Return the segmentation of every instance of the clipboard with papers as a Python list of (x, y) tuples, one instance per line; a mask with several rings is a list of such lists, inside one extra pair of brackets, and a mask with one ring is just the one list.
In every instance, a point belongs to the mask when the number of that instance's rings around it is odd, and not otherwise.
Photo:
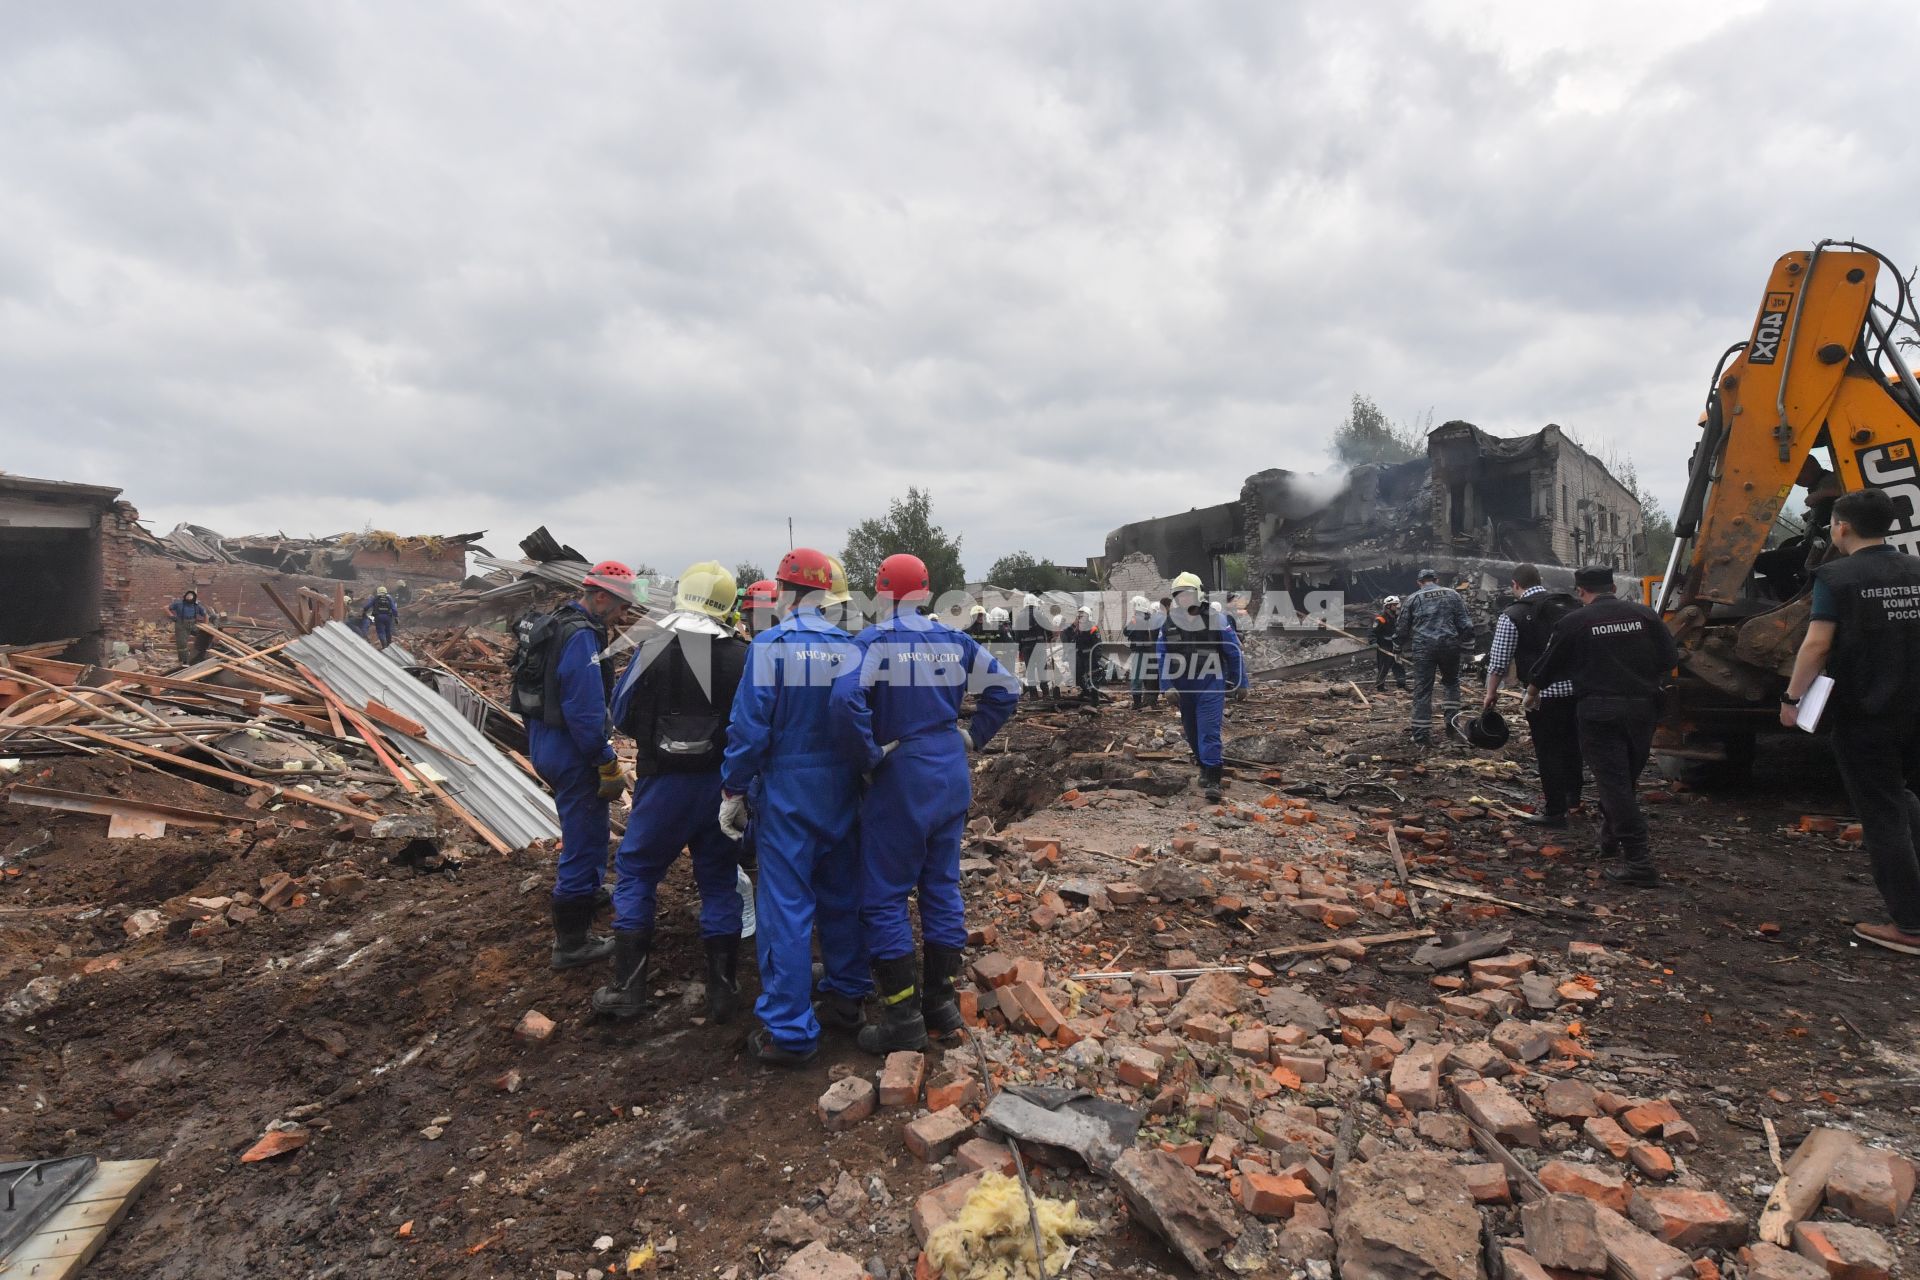
[(1823, 674), (1814, 678), (1799, 700), (1795, 726), (1809, 733), (1816, 731), (1834, 686), (1834, 680)]

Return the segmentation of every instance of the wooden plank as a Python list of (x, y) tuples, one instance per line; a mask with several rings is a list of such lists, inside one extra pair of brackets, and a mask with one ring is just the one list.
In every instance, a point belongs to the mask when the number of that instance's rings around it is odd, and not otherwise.
[(369, 700), (363, 710), (367, 718), (385, 727), (412, 738), (425, 738), (427, 734), (425, 726), (376, 700)]
[(270, 600), (300, 635), (305, 635), (310, 629), (274, 588), (270, 582), (262, 581), (258, 584)]
[(63, 730), (94, 741), (115, 751), (129, 751), (176, 766), (271, 793), (277, 798), (288, 799), (356, 819), (372, 821), (381, 816), (292, 787), (283, 788), (278, 785), (185, 758), (133, 740), (116, 738), (79, 725), (69, 725)]
[(220, 813), (32, 785), (21, 783), (10, 788), (7, 799), (11, 803), (64, 811), (116, 817), (156, 819), (184, 826), (205, 827), (223, 827), (252, 819), (230, 817)]
[(1758, 1234), (1763, 1241), (1785, 1248), (1790, 1247), (1793, 1226), (1819, 1209), (1830, 1174), (1838, 1160), (1860, 1143), (1856, 1134), (1829, 1128), (1816, 1128), (1807, 1137), (1789, 1160), (1771, 1193), (1759, 1221)]
[(1327, 953), (1355, 942), (1364, 946), (1380, 945), (1414, 940), (1433, 936), (1436, 931), (1430, 928), (1358, 936), (1343, 939), (1281, 947), (1255, 953), (1254, 959), (1263, 959), (1288, 955)]
[(64, 1206), (1, 1264), (0, 1275), (30, 1277), (34, 1280), (68, 1280), (82, 1272), (127, 1214), (134, 1200), (155, 1177), (159, 1160), (101, 1161), (92, 1179)]
[(376, 728), (302, 663), (294, 662), (295, 669), (324, 696), (330, 706), (338, 710), (339, 716), (355, 729), (362, 741), (409, 795), (418, 795), (420, 789), (408, 772), (400, 767), (385, 749), (384, 740)]

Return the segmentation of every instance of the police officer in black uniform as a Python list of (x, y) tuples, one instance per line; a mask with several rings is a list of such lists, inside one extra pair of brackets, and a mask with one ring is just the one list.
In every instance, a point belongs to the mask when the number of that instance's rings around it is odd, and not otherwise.
[(1607, 879), (1632, 888), (1656, 888), (1660, 881), (1650, 855), (1648, 827), (1635, 795), (1636, 782), (1649, 757), (1663, 683), (1679, 659), (1673, 636), (1659, 616), (1643, 605), (1617, 598), (1611, 568), (1591, 565), (1575, 572), (1575, 587), (1583, 607), (1566, 614), (1554, 627), (1544, 654), (1528, 675), (1527, 707), (1532, 711), (1544, 686), (1570, 678), (1576, 700), (1580, 753), (1593, 775), (1603, 816), (1602, 855), (1619, 854), (1621, 862), (1603, 869)]
[(1781, 722), (1790, 728), (1798, 722), (1799, 701), (1823, 667), (1834, 683), (1822, 720), (1831, 724), (1831, 746), (1859, 821), (1876, 885), (1888, 909), (1892, 924), (1857, 923), (1853, 934), (1865, 941), (1903, 954), (1920, 955), (1920, 802), (1906, 780), (1920, 761), (1920, 575), (1920, 559), (1886, 543), (1897, 509), (1884, 491), (1868, 489), (1841, 496), (1831, 509), (1831, 541), (1845, 555), (1816, 569), (1809, 626), (1782, 702)]

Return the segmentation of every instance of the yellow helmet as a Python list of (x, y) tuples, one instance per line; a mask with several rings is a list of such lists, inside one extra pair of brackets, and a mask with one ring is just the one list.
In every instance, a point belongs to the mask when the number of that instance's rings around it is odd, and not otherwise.
[(679, 578), (674, 599), (675, 609), (701, 613), (714, 618), (723, 618), (733, 609), (736, 595), (735, 578), (718, 562), (704, 561), (689, 566)]
[(1171, 590), (1175, 593), (1186, 590), (1198, 592), (1203, 590), (1203, 584), (1199, 576), (1191, 572), (1184, 572), (1172, 579)]
[(851, 598), (850, 586), (843, 563), (838, 556), (827, 555), (831, 571), (831, 584), (823, 602), (828, 605), (846, 604)]

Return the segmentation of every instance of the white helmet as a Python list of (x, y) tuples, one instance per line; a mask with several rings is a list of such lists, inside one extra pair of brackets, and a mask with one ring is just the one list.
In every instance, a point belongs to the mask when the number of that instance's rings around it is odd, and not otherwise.
[(1401, 602), (1401, 598), (1396, 595), (1390, 595), (1385, 598), (1383, 602), (1385, 606), (1398, 606)]
[(1135, 595), (1130, 600), (1129, 605), (1132, 610), (1139, 612), (1146, 612), (1150, 608), (1148, 600), (1143, 595)]

